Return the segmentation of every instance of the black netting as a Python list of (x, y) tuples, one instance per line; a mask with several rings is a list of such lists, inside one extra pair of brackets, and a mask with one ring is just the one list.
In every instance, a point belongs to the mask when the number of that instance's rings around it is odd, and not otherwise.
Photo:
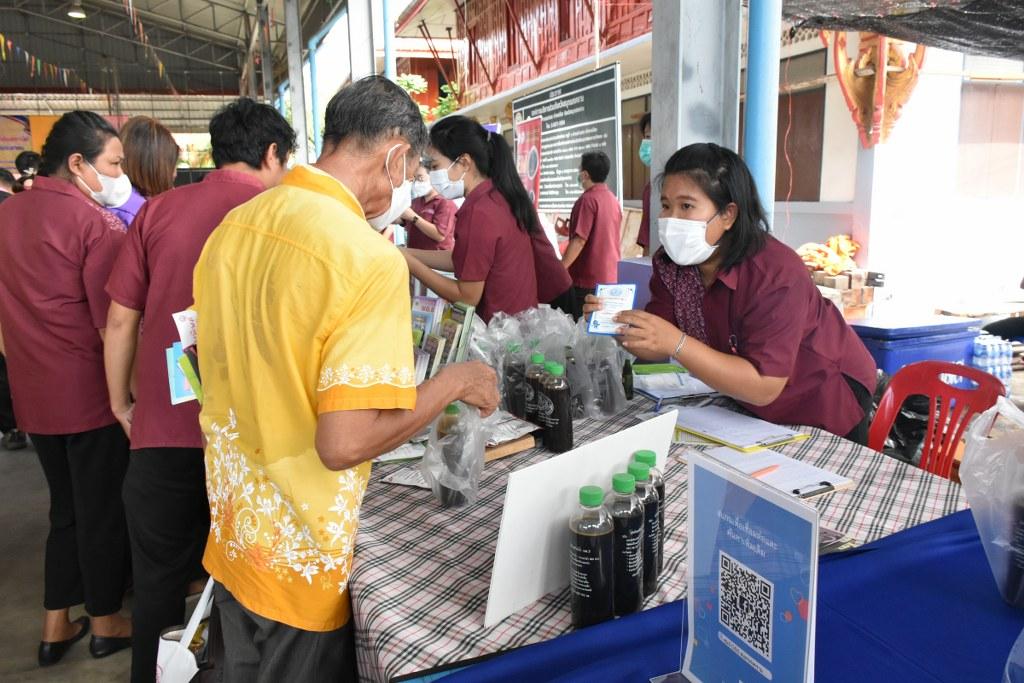
[(1024, 59), (1024, 0), (940, 0), (918, 1), (876, 0), (785, 0), (784, 11), (786, 18), (804, 28), (874, 32), (915, 43), (962, 52), (1014, 59)]

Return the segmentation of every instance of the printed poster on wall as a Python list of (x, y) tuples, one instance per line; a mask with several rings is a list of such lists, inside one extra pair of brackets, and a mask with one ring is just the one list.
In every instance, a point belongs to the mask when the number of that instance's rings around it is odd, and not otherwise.
[(0, 116), (0, 167), (15, 173), (15, 159), (20, 152), (31, 148), (32, 141), (29, 124), (29, 118), (25, 116), (6, 116)]
[(512, 105), (517, 158), (522, 144), (530, 144), (519, 136), (519, 125), (534, 119), (540, 119), (541, 136), (538, 160), (540, 168), (538, 209), (542, 212), (567, 214), (582, 191), (577, 180), (580, 158), (586, 151), (604, 151), (612, 163), (607, 182), (609, 188), (621, 199), (621, 112), (619, 86), (619, 64), (615, 63), (514, 100)]
[(819, 535), (817, 510), (780, 491), (692, 450), (688, 457), (690, 478), (689, 491), (688, 623), (686, 658), (682, 673), (692, 682), (746, 681), (807, 682), (814, 680), (814, 647)]
[(524, 120), (516, 124), (514, 132), (516, 144), (516, 165), (523, 183), (536, 209), (540, 198), (541, 166), (541, 148), (542, 120), (539, 116), (531, 119)]

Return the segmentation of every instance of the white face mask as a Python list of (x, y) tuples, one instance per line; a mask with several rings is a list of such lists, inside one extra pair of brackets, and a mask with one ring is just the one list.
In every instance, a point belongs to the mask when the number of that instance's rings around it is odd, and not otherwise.
[(403, 168), (402, 177), (403, 181), (399, 186), (395, 186), (390, 176), (389, 165), (391, 154), (400, 145), (394, 145), (387, 153), (385, 164), (385, 169), (392, 188), (392, 195), (389, 209), (377, 216), (367, 219), (370, 225), (379, 231), (398, 220), (404, 211), (411, 206), (411, 181), (406, 180), (406, 161), (403, 157)]
[(131, 182), (127, 175), (123, 173), (116, 177), (108, 176), (101, 173), (88, 161), (84, 162), (94, 171), (101, 185), (101, 190), (97, 192), (91, 189), (80, 176), (76, 176), (95, 201), (105, 207), (120, 207), (130, 198), (132, 190)]
[(707, 261), (718, 247), (711, 245), (706, 241), (708, 222), (667, 217), (658, 219), (658, 232), (660, 241), (670, 259), (675, 263), (682, 266), (696, 265)]
[(423, 181), (417, 180), (412, 182), (411, 189), (411, 195), (413, 199), (415, 199), (426, 196), (431, 191), (432, 187), (430, 181)]
[(446, 199), (452, 200), (464, 197), (465, 192), (464, 181), (464, 177), (456, 181), (450, 180), (449, 171), (456, 163), (454, 160), (451, 165), (446, 169), (440, 169), (429, 172), (430, 182), (434, 189)]

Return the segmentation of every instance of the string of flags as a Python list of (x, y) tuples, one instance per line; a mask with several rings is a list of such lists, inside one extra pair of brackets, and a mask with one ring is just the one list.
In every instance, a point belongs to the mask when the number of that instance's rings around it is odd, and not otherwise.
[(29, 71), (30, 79), (44, 78), (56, 83), (61, 83), (65, 88), (77, 87), (83, 92), (93, 93), (92, 89), (78, 74), (74, 69), (64, 67), (38, 58), (8, 38), (0, 32), (0, 61), (25, 64)]
[(172, 94), (176, 97), (180, 96), (173, 83), (162, 61), (151, 44), (148, 36), (134, 6), (133, 0), (123, 0), (123, 4), (136, 38), (142, 45), (145, 49), (150, 59), (156, 67), (159, 77), (166, 80)]

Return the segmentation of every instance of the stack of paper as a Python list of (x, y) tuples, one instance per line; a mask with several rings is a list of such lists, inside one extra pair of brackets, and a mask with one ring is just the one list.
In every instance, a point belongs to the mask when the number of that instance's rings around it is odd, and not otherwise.
[(808, 438), (808, 435), (755, 418), (740, 414), (721, 406), (708, 406), (704, 407), (679, 407), (678, 412), (677, 425), (681, 430), (744, 452), (751, 452)]
[(634, 390), (654, 400), (660, 404), (663, 401), (711, 394), (716, 393), (715, 390), (687, 372), (671, 372), (655, 374), (634, 374)]

